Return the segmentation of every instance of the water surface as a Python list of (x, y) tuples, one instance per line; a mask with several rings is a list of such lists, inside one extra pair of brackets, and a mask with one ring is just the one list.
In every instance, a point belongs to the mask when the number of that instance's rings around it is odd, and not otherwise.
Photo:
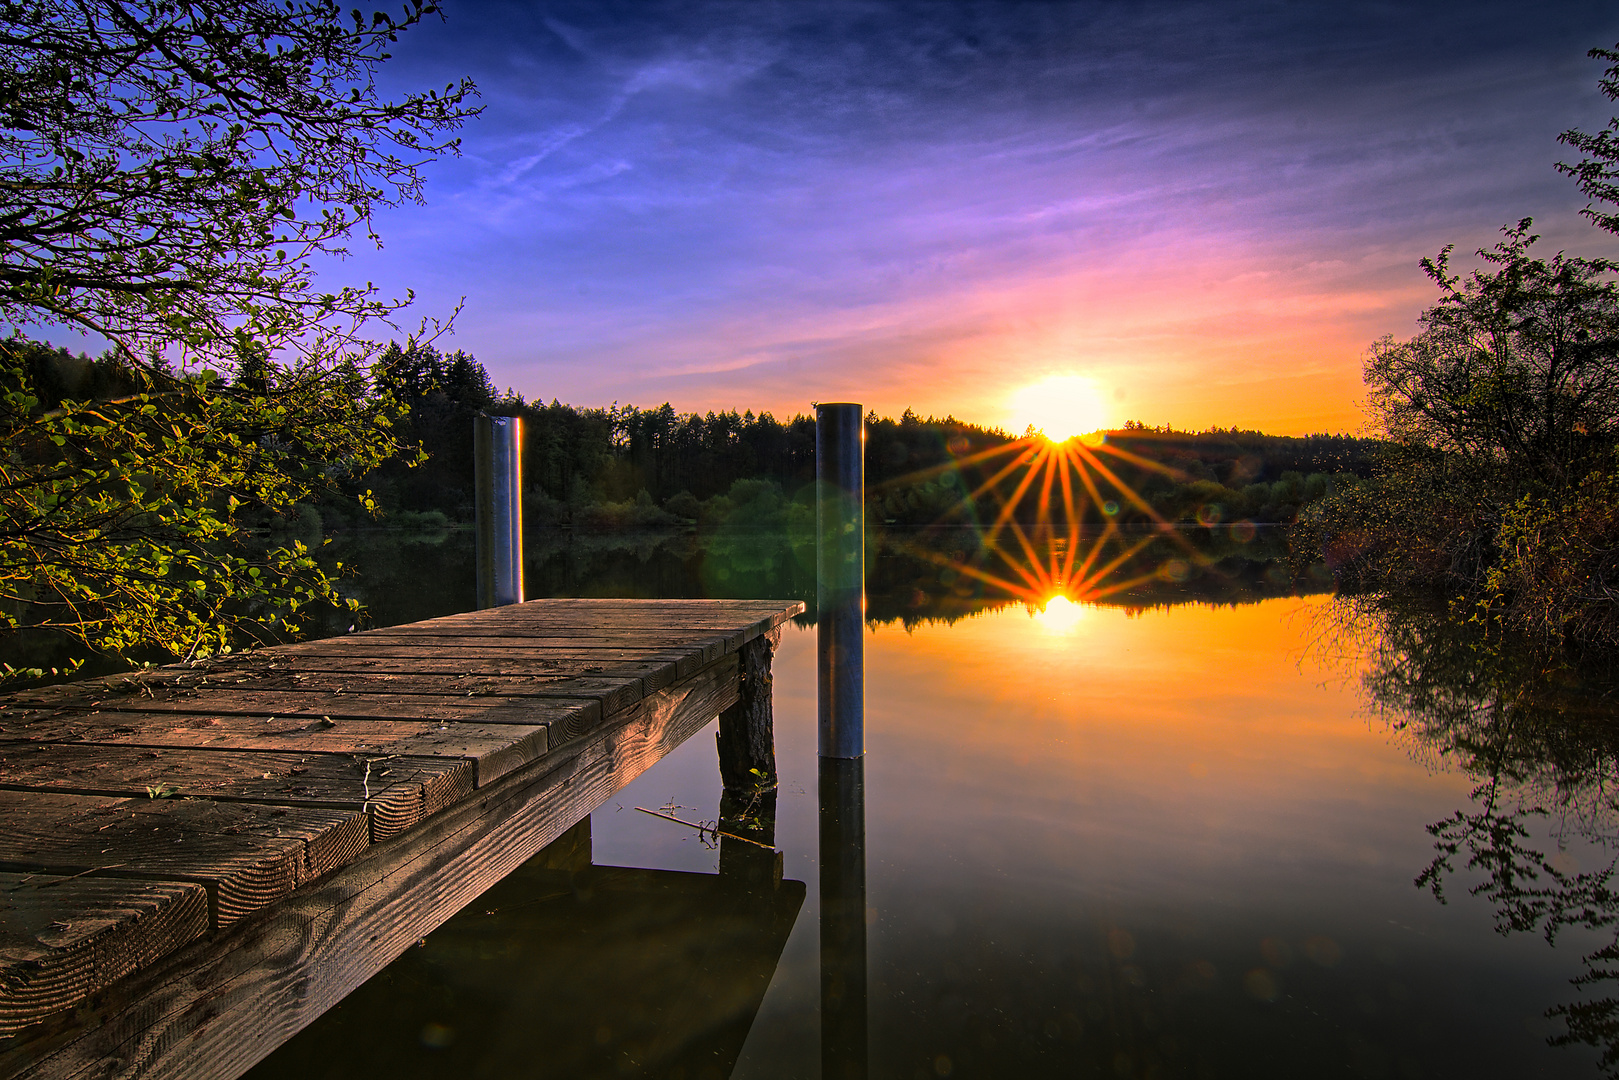
[[(1463, 844), (1442, 903), (1414, 881), (1436, 858), (1430, 824), (1524, 801), (1525, 767), (1494, 772), (1478, 746), (1412, 722), (1424, 702), (1374, 699), (1363, 678), (1387, 658), (1332, 645), (1328, 596), (1281, 596), (1218, 605), (1156, 595), (1149, 607), (991, 602), (949, 621), (918, 616), (868, 626), (865, 788), (870, 1075), (879, 1077), (1599, 1076), (1595, 1050), (1548, 1044), (1567, 1028), (1549, 1009), (1601, 996), (1569, 982), (1611, 936), (1571, 921), (1549, 946), (1533, 920), (1502, 934), (1502, 894), (1468, 894), (1486, 876)], [(698, 734), (593, 815), (588, 829), (495, 888), (265, 1062), (254, 1077), (726, 1076), (767, 1078), (822, 1076), (813, 631), (789, 625), (774, 664), (780, 784), (776, 832), (786, 884), (721, 867), (720, 852), (690, 830), (634, 811), (662, 807), (690, 821), (718, 819), (720, 785), (710, 730)], [(1582, 818), (1565, 798), (1556, 814), (1497, 815), (1567, 874), (1610, 865), (1600, 804)], [(1476, 682), (1450, 694), (1477, 716), (1493, 707)]]

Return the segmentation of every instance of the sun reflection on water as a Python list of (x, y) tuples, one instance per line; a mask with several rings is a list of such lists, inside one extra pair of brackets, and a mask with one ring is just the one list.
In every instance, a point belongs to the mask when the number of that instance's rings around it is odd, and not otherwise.
[[(918, 544), (915, 554), (957, 577), (963, 576), (1014, 596), (1045, 613), (1060, 596), (1062, 616), (1046, 615), (1041, 623), (1072, 628), (1076, 602), (1094, 602), (1154, 580), (1185, 581), (1185, 569), (1201, 558), (1178, 528), (1115, 470), (1120, 463), (1182, 481), (1185, 474), (1110, 443), (1105, 432), (1060, 440), (1040, 433), (974, 453), (958, 454), (949, 465), (932, 467), (888, 482), (895, 490), (971, 465), (990, 473), (969, 490), (960, 488), (957, 503), (940, 517), (939, 524), (958, 522), (975, 528), (984, 549), (993, 553), (998, 566), (972, 566)], [(1157, 539), (1181, 549), (1176, 557), (1157, 565), (1142, 565)], [(1121, 511), (1127, 511), (1147, 526), (1147, 533), (1121, 530)], [(871, 493), (878, 498), (888, 493), (881, 486)]]

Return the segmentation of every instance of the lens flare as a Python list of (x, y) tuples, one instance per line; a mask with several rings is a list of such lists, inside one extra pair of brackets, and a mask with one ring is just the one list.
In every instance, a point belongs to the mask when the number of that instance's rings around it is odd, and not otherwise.
[[(967, 445), (950, 445), (951, 461), (899, 477), (868, 490), (868, 499), (899, 497), (921, 485), (952, 492), (952, 500), (934, 524), (971, 526), (977, 533), (976, 556), (938, 551), (925, 542), (892, 537), (884, 541), (938, 566), (957, 594), (966, 595), (981, 588), (1022, 600), (1047, 628), (1072, 627), (1083, 616), (1084, 605), (1154, 582), (1182, 584), (1207, 562), (1180, 531), (1122, 477), (1109, 462), (1185, 480), (1185, 474), (1101, 438), (1058, 441), (1033, 435), (973, 453)], [(1149, 551), (1150, 545), (1166, 541), (1177, 547), (1179, 554), (1160, 560)]]

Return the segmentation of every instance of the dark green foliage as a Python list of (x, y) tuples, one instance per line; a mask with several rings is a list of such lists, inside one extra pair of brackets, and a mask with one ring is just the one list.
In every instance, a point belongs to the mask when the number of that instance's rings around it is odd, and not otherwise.
[[(0, 628), (42, 627), (120, 656), (199, 656), (268, 634), (293, 632), (309, 608), (342, 600), (311, 552), (325, 524), (313, 501), (370, 512), (375, 504), (356, 482), (396, 450), (397, 399), (368, 376), (367, 322), (390, 317), (409, 301), (381, 301), (370, 286), (318, 291), (312, 261), (343, 252), (342, 243), (379, 209), (420, 198), (422, 163), (457, 147), (445, 134), (472, 114), (470, 82), (387, 101), (377, 93), (376, 72), (399, 33), (438, 11), (426, 0), (366, 19), (325, 0), (153, 0), (0, 0), (0, 320), (12, 330), (0, 350)], [(41, 325), (98, 333), (114, 346), (100, 362), (51, 350), (25, 338)], [(252, 535), (268, 525), (282, 536)]]
[(431, 345), (409, 342), (404, 348), (393, 342), (379, 355), (374, 368), (378, 386), (398, 400), (408, 412), (398, 432), (402, 443), (427, 453), (426, 462), (407, 456), (387, 462), (369, 482), (385, 508), (415, 511), (439, 511), (459, 518), (471, 515), (473, 465), (472, 418), (495, 403), (495, 392), (482, 365), (463, 351), (445, 355)]
[[(354, 483), (398, 448), (391, 432), (398, 408), (353, 368), (285, 371), (266, 364), (251, 385), (231, 385), (214, 375), (182, 376), (121, 364), (116, 356), (93, 362), (13, 338), (0, 344), (0, 614), (0, 629), (43, 627), (71, 635), (92, 648), (120, 654), (157, 649), (179, 657), (201, 656), (297, 629), (311, 606), (344, 605), (331, 578), (310, 554), (320, 543), (321, 519), (309, 504), (316, 495), (348, 487), (369, 505)], [(249, 538), (248, 527), (278, 518), (291, 534), (264, 543)]]

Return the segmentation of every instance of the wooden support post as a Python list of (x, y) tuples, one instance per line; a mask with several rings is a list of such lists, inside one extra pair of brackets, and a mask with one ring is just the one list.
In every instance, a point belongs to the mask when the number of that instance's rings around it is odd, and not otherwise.
[(717, 744), (721, 775), (725, 792), (739, 796), (744, 803), (753, 792), (775, 788), (777, 783), (773, 730), (771, 661), (780, 633), (778, 629), (745, 642), (740, 651), (740, 684), (738, 702), (720, 714)]

